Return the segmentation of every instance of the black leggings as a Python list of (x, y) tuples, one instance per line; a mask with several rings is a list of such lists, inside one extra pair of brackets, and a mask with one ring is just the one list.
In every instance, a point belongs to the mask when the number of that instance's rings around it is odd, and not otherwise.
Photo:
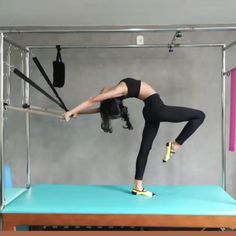
[(145, 104), (143, 111), (143, 115), (145, 120), (145, 126), (143, 131), (142, 140), (139, 152), (136, 163), (136, 167), (135, 180), (142, 180), (144, 173), (147, 161), (148, 155), (152, 147), (152, 144), (155, 137), (159, 128), (160, 122), (180, 122), (189, 121), (184, 127), (178, 136), (175, 140), (178, 144), (182, 145), (196, 130), (202, 123), (204, 121), (205, 115), (202, 111), (194, 109), (182, 107), (170, 106), (165, 105), (160, 98), (159, 94), (154, 94), (144, 100)]

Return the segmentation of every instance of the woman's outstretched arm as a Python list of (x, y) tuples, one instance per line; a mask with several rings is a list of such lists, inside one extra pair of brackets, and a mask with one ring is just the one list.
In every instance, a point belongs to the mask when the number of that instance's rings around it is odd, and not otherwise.
[(81, 115), (86, 114), (95, 114), (100, 112), (100, 108), (98, 106), (97, 108), (93, 108), (85, 110), (80, 112)]
[[(67, 122), (73, 117), (75, 118), (76, 117), (80, 114), (85, 114), (84, 112), (90, 107), (98, 103), (108, 99), (124, 96), (127, 92), (127, 89), (123, 83), (121, 83), (116, 86), (108, 89), (108, 88), (103, 89), (100, 94), (94, 97), (92, 97), (85, 101), (80, 104), (71, 110), (65, 113), (64, 117)], [(86, 113), (87, 114), (94, 114), (92, 113)], [(99, 112), (98, 110), (95, 111)]]

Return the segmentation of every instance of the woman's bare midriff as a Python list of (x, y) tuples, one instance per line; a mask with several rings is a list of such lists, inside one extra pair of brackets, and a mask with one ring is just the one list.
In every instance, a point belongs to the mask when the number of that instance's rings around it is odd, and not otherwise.
[(138, 98), (142, 100), (144, 100), (148, 97), (156, 93), (157, 93), (150, 85), (145, 82), (141, 81), (140, 93)]

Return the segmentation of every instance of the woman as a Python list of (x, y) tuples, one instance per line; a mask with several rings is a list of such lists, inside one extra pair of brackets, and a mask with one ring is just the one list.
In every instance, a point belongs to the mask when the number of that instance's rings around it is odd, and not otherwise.
[[(123, 118), (126, 122), (127, 128), (132, 130), (132, 126), (129, 120), (127, 108), (123, 106), (122, 100), (127, 98), (134, 97), (144, 101), (145, 105), (143, 109), (143, 115), (145, 120), (145, 124), (142, 136), (142, 140), (136, 163), (136, 170), (134, 183), (132, 191), (132, 194), (148, 196), (154, 196), (155, 194), (149, 191), (146, 191), (143, 187), (143, 177), (147, 161), (148, 155), (152, 147), (152, 144), (159, 128), (160, 122), (181, 122), (188, 121), (188, 122), (174, 141), (166, 143), (166, 152), (163, 159), (163, 162), (167, 162), (177, 151), (181, 146), (196, 130), (202, 123), (204, 121), (205, 115), (202, 111), (189, 108), (172, 106), (168, 106), (164, 104), (159, 95), (150, 85), (143, 81), (132, 79), (134, 78), (128, 78), (121, 80), (119, 84), (113, 87), (103, 89), (100, 94), (87, 100), (71, 110), (65, 113), (65, 120), (68, 122), (72, 117), (74, 118), (81, 114), (91, 114), (100, 112), (102, 119), (102, 129), (106, 132), (112, 132), (110, 125), (110, 119)], [(88, 108), (97, 103), (101, 103), (100, 108), (88, 109)]]

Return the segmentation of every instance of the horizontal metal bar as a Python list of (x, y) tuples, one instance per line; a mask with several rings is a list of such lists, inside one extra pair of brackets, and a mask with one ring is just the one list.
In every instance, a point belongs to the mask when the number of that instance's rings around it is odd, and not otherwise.
[(236, 41), (235, 41), (231, 43), (225, 47), (225, 51), (226, 50), (230, 48), (236, 44)]
[(6, 38), (4, 38), (4, 42), (5, 42), (12, 45), (20, 50), (24, 51), (25, 52), (29, 52), (29, 50), (28, 50), (24, 47)]
[(40, 115), (49, 116), (57, 118), (63, 119), (63, 113), (60, 114), (58, 110), (58, 112), (53, 112), (46, 110), (48, 109), (43, 110), (37, 109), (27, 108), (23, 108), (17, 107), (6, 105), (5, 108), (8, 109), (16, 111), (24, 112), (28, 112), (33, 114)]
[(194, 43), (192, 44), (173, 44), (172, 46), (176, 48), (180, 47), (179, 48), (195, 47), (223, 47), (226, 45), (222, 43)]
[(30, 109), (34, 110), (38, 110), (42, 111), (55, 113), (58, 114), (62, 114), (62, 111), (54, 109), (48, 108), (43, 108), (38, 106), (30, 105)]
[(0, 31), (7, 33), (114, 33), (119, 32), (117, 33), (132, 32), (161, 32), (184, 31), (190, 31), (188, 32), (197, 31), (232, 31), (236, 30), (236, 24), (217, 24), (219, 25), (213, 24), (207, 25), (167, 25), (169, 26), (163, 25), (143, 25), (121, 26), (76, 26), (72, 27), (64, 26), (40, 26), (36, 27), (30, 26), (21, 27), (23, 26), (7, 27), (0, 27)]
[[(135, 45), (137, 44), (129, 45), (121, 45), (123, 44), (117, 45), (113, 44), (109, 45), (98, 45), (100, 44), (95, 45), (89, 44), (91, 45), (83, 45), (65, 46), (61, 46), (61, 49), (67, 49), (86, 48), (167, 48), (171, 45), (169, 44), (153, 44)], [(221, 44), (217, 43), (213, 44), (214, 43), (199, 43), (197, 44), (173, 44), (172, 47), (177, 48), (196, 47), (222, 47), (226, 44)], [(42, 46), (38, 45), (32, 45), (30, 46), (26, 46), (30, 49), (55, 49), (55, 45)]]

